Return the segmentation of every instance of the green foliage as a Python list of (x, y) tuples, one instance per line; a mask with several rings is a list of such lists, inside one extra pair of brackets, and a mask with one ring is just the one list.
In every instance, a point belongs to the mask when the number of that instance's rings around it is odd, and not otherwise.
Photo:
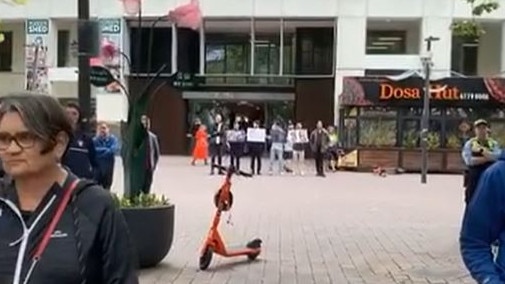
[(451, 29), (454, 35), (465, 38), (477, 38), (484, 34), (485, 34), (485, 30), (480, 23), (476, 21), (476, 17), (480, 17), (484, 14), (488, 14), (493, 12), (499, 8), (499, 2), (496, 0), (464, 0), (470, 5), (471, 9), (471, 20), (466, 20), (456, 21), (451, 25)]
[(446, 148), (453, 149), (460, 149), (461, 147), (461, 141), (457, 134), (452, 134), (448, 136), (446, 144)]
[(116, 194), (113, 194), (113, 199), (116, 206), (120, 208), (146, 208), (170, 205), (169, 199), (164, 196), (158, 196), (154, 194), (144, 194), (142, 193), (133, 197), (123, 196), (121, 197)]
[(432, 150), (440, 148), (440, 134), (437, 132), (429, 132), (427, 136), (427, 148), (430, 150)]
[(396, 121), (392, 120), (385, 120), (377, 119), (379, 120), (370, 121), (362, 120), (360, 124), (360, 145), (367, 146), (372, 146), (376, 147), (385, 146), (395, 146), (396, 142)]
[(405, 132), (402, 142), (402, 146), (409, 149), (417, 148), (418, 144), (419, 135), (418, 131), (411, 129), (411, 130)]

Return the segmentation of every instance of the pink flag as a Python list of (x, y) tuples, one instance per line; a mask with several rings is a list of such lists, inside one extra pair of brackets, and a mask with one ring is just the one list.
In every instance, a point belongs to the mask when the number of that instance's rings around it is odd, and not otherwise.
[(101, 58), (99, 57), (93, 57), (95, 58), (90, 58), (90, 66), (103, 66), (103, 62)]
[(173, 21), (179, 27), (185, 28), (189, 28), (194, 30), (198, 30), (201, 25), (202, 21), (202, 14), (199, 5), (198, 0), (192, 0), (189, 4), (182, 5), (173, 10), (169, 12), (168, 16), (169, 20)]

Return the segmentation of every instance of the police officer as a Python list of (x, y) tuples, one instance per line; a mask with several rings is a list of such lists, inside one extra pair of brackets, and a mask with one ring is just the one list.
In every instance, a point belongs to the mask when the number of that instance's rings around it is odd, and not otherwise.
[(483, 119), (479, 119), (474, 122), (475, 137), (468, 140), (465, 144), (462, 150), (462, 157), (467, 167), (464, 178), (465, 194), (465, 202), (468, 206), (475, 191), (480, 177), (483, 172), (498, 159), (501, 153), (498, 143), (493, 139), (489, 137), (489, 125), (487, 121)]

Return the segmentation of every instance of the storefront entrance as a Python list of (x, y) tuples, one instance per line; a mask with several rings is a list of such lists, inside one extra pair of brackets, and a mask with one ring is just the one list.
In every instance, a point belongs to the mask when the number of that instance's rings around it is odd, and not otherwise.
[(214, 123), (214, 119), (217, 114), (221, 114), (225, 122), (231, 127), (237, 116), (243, 117), (247, 117), (251, 122), (257, 120), (262, 126), (267, 127), (275, 120), (286, 122), (294, 118), (294, 94), (290, 93), (233, 92), (186, 92), (182, 94), (187, 103), (188, 107), (187, 116), (187, 129), (190, 130), (193, 123), (197, 118), (206, 125), (210, 126)]

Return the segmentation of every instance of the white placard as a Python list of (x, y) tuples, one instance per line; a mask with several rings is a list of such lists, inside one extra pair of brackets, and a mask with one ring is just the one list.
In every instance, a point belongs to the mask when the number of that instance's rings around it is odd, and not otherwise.
[(247, 142), (259, 142), (264, 143), (266, 140), (266, 130), (263, 128), (248, 128), (247, 131)]
[(293, 143), (308, 143), (309, 141), (308, 134), (308, 130), (306, 129), (298, 129), (294, 130), (289, 130), (291, 131), (287, 134), (290, 135), (290, 139), (292, 139)]

